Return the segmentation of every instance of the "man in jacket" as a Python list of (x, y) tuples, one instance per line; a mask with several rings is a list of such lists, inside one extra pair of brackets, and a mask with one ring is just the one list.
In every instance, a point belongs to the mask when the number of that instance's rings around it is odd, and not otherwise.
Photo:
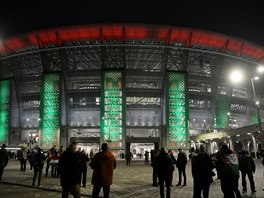
[(90, 159), (85, 151), (86, 150), (82, 150), (80, 155), (79, 158), (81, 166), (81, 171), (79, 183), (82, 184), (82, 185), (85, 189), (86, 185), (86, 179), (87, 175), (88, 163), (90, 160)]
[(205, 151), (205, 148), (201, 145), (200, 150), (198, 148), (194, 154), (193, 153), (192, 160), (192, 170), (193, 182), (194, 186), (193, 189), (194, 191), (193, 198), (201, 198), (201, 194), (203, 193), (203, 198), (208, 198), (209, 196), (209, 191), (210, 185), (213, 181), (212, 176), (212, 170), (214, 166), (210, 157)]
[(41, 177), (44, 165), (44, 161), (46, 158), (41, 148), (38, 148), (38, 152), (35, 154), (33, 158), (34, 158), (34, 174), (33, 178), (32, 187), (35, 185), (35, 181), (38, 174), (38, 188), (40, 185), (41, 181)]
[(230, 149), (228, 147), (225, 143), (221, 147), (220, 151), (216, 156), (216, 167), (218, 170), (221, 185), (221, 189), (223, 193), (225, 198), (235, 198), (235, 194), (237, 198), (241, 198), (241, 195), (239, 190), (238, 189), (239, 171), (239, 167), (237, 155)]
[(241, 171), (242, 175), (242, 185), (243, 189), (241, 189), (245, 192), (247, 191), (247, 187), (246, 176), (247, 175), (250, 182), (250, 185), (252, 193), (256, 192), (255, 187), (254, 179), (253, 177), (253, 173), (255, 173), (255, 170), (256, 168), (254, 160), (249, 156), (247, 151), (243, 150), (242, 149), (241, 154), (239, 160), (239, 170)]
[(76, 154), (76, 144), (74, 143), (73, 142), (61, 156), (59, 159), (60, 175), (60, 180), (62, 188), (62, 198), (68, 198), (69, 193), (71, 193), (74, 197), (75, 198), (80, 198), (80, 192), (79, 175), (81, 170), (81, 166), (79, 162), (78, 156)]
[(7, 145), (3, 144), (1, 149), (0, 150), (0, 182), (2, 181), (2, 177), (4, 169), (7, 165), (9, 160), (8, 152), (7, 152), (5, 148), (7, 147), (5, 146)]
[[(53, 146), (48, 152), (47, 161), (46, 168), (46, 172), (45, 177), (49, 176), (48, 175), (50, 164), (50, 160), (51, 162), (52, 157), (55, 157), (57, 153), (56, 146), (57, 145), (53, 145)], [(52, 166), (52, 170), (51, 173), (55, 172), (54, 171), (54, 166)]]
[(173, 177), (173, 173), (175, 169), (174, 164), (178, 163), (177, 162), (176, 158), (174, 157), (173, 152), (172, 150), (168, 150), (168, 154), (171, 158), (172, 160), (172, 164), (170, 174), (170, 186), (174, 186), (172, 185)]
[(178, 182), (177, 186), (181, 186), (182, 179), (182, 175), (183, 175), (184, 181), (183, 186), (186, 186), (186, 173), (185, 168), (186, 170), (187, 159), (186, 155), (182, 150), (180, 147), (178, 150), (179, 151), (177, 159), (177, 163), (176, 165), (178, 169), (179, 178), (179, 182)]
[(168, 154), (165, 147), (162, 147), (159, 154), (156, 158), (157, 173), (158, 175), (160, 191), (160, 197), (163, 198), (164, 198), (164, 184), (165, 182), (166, 190), (166, 198), (170, 198), (170, 188), (171, 180), (170, 182), (172, 168), (173, 164), (172, 159)]
[(26, 171), (26, 167), (28, 155), (28, 148), (27, 150), (26, 146), (23, 146), (18, 152), (18, 156), (20, 163), (20, 170), (21, 172), (25, 172)]
[(110, 185), (112, 185), (113, 181), (113, 171), (116, 167), (116, 160), (114, 156), (109, 150), (108, 144), (107, 143), (103, 143), (101, 147), (101, 152), (97, 153), (96, 154), (90, 164), (90, 165), (93, 170), (92, 180), (93, 188), (92, 197), (94, 198), (98, 198), (101, 188), (103, 187), (104, 198), (108, 198), (110, 193)]
[(158, 187), (158, 182), (157, 173), (156, 158), (158, 155), (160, 151), (156, 145), (155, 144), (155, 148), (152, 150), (151, 150), (150, 154), (151, 152), (151, 165), (153, 170), (152, 175), (152, 186)]

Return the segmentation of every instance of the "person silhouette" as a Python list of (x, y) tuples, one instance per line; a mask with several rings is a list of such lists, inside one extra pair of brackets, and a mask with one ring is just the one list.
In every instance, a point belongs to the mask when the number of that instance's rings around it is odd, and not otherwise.
[(158, 179), (159, 179), (160, 195), (161, 198), (164, 198), (164, 184), (165, 182), (166, 190), (166, 197), (169, 198), (170, 198), (170, 190), (171, 180), (170, 182), (172, 168), (173, 164), (172, 159), (168, 154), (165, 147), (162, 147), (157, 157), (156, 158), (156, 163)]
[(0, 150), (0, 182), (2, 182), (2, 177), (4, 170), (5, 167), (7, 166), (9, 159), (8, 153), (5, 148), (7, 147), (5, 146), (7, 145), (3, 144)]
[(110, 185), (112, 185), (113, 181), (113, 171), (116, 167), (116, 160), (114, 155), (109, 151), (109, 147), (107, 143), (103, 143), (101, 146), (101, 152), (96, 153), (93, 159), (90, 164), (91, 168), (93, 169), (92, 182), (93, 186), (92, 197), (94, 198), (98, 198), (101, 188), (103, 188), (104, 198), (108, 198), (110, 193)]
[(81, 169), (81, 167), (79, 159), (76, 153), (76, 143), (72, 143), (63, 153), (60, 157), (59, 159), (60, 181), (62, 188), (62, 198), (68, 198), (69, 193), (71, 193), (74, 197), (75, 198), (80, 198), (81, 195), (80, 190), (79, 177)]
[(46, 158), (41, 148), (38, 148), (38, 150), (36, 154), (34, 156), (34, 174), (33, 178), (32, 187), (34, 187), (36, 178), (38, 174), (38, 188), (40, 185), (41, 181), (41, 177), (44, 165), (44, 161)]
[(184, 181), (183, 186), (186, 186), (186, 175), (185, 168), (186, 170), (187, 159), (186, 155), (182, 150), (180, 147), (178, 150), (179, 151), (177, 159), (177, 163), (176, 165), (178, 169), (179, 176), (179, 180), (177, 186), (181, 186), (182, 178), (183, 175)]

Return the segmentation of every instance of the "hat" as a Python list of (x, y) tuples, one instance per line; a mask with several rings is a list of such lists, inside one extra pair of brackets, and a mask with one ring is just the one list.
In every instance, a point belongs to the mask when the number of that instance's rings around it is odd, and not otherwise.
[(3, 143), (2, 148), (6, 148), (6, 144), (4, 144)]

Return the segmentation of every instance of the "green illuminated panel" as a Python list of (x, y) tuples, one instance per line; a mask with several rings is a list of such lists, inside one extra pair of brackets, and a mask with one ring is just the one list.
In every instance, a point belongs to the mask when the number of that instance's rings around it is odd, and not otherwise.
[(53, 73), (51, 74), (43, 74), (42, 78), (41, 87), (40, 120), (40, 146), (44, 148), (49, 148), (53, 146), (54, 144), (59, 145), (60, 141), (60, 100), (61, 96), (60, 87), (60, 74), (57, 74)]
[(102, 87), (101, 96), (101, 116), (100, 120), (101, 142), (108, 142), (112, 148), (122, 148), (122, 143), (124, 131), (124, 93), (123, 95), (124, 86), (122, 72), (116, 71), (108, 71), (103, 73)]
[(251, 125), (256, 124), (258, 123), (258, 114), (257, 107), (252, 107), (251, 111), (250, 124), (253, 124)]
[(0, 82), (0, 143), (8, 143), (9, 132), (10, 124), (10, 120), (9, 122), (10, 116), (10, 102), (11, 84), (10, 80), (4, 80)]
[(180, 148), (188, 149), (189, 145), (188, 143), (189, 139), (189, 129), (188, 122), (189, 118), (188, 107), (188, 102), (186, 82), (187, 77), (185, 73), (169, 72), (167, 74), (166, 97), (167, 101), (166, 106), (167, 111), (166, 115), (167, 125), (167, 147), (171, 149), (175, 149)]
[(230, 100), (228, 96), (227, 95), (219, 94), (218, 94), (216, 98), (216, 105), (215, 109), (216, 119), (216, 128), (220, 129), (227, 128), (228, 128), (229, 121), (228, 118), (228, 112), (230, 112)]

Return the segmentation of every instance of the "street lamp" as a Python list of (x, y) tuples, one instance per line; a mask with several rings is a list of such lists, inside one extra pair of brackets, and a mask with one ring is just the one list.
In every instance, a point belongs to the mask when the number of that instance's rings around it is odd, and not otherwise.
[[(259, 129), (260, 134), (262, 131), (261, 123), (260, 110), (260, 102), (258, 101), (256, 101), (256, 96), (255, 87), (254, 80), (258, 80), (260, 78), (258, 77), (253, 77), (255, 78), (251, 78), (251, 82), (253, 93), (253, 101), (255, 106), (256, 104), (257, 110), (258, 123)], [(258, 71), (261, 71), (262, 73), (262, 68), (264, 72), (264, 67), (260, 67), (259, 66)]]
[(229, 130), (231, 129), (231, 123), (230, 112), (227, 113), (228, 118), (228, 122)]
[[(252, 96), (253, 102), (252, 106), (255, 106), (256, 104), (257, 110), (258, 126), (259, 128), (260, 136), (263, 137), (261, 123), (260, 110), (259, 103), (260, 102), (256, 101), (256, 94), (254, 81), (259, 79), (259, 77), (255, 76), (257, 77), (251, 77), (250, 80), (252, 88), (252, 92), (253, 92)], [(243, 78), (242, 71), (236, 70), (232, 72), (230, 76), (231, 77), (230, 79), (233, 83), (237, 83), (241, 82)], [(256, 149), (256, 141), (255, 137), (251, 134), (250, 135), (252, 138), (254, 146), (254, 150), (256, 154), (257, 147)], [(264, 73), (264, 66), (259, 66), (257, 69), (257, 73)]]
[(264, 73), (264, 66), (263, 65), (259, 65), (259, 67), (257, 69), (258, 73)]
[(243, 74), (241, 70), (236, 69), (236, 70), (231, 71), (229, 78), (230, 78), (231, 82), (236, 83), (234, 84), (239, 83), (243, 80)]
[[(257, 107), (258, 124), (259, 126), (259, 131), (262, 135), (261, 119), (260, 112), (260, 105), (259, 101), (253, 101), (256, 103)], [(264, 73), (264, 67), (263, 65), (259, 65), (259, 67), (257, 69), (258, 73)], [(254, 91), (253, 95), (254, 93), (254, 99), (255, 97), (255, 87), (254, 87)], [(256, 80), (259, 80), (255, 78), (253, 78)], [(252, 85), (254, 86), (254, 85), (254, 81)]]
[(206, 120), (203, 120), (204, 124), (205, 132), (203, 133), (207, 133), (206, 129), (207, 130)]
[(259, 131), (261, 134), (262, 130), (261, 123), (260, 110), (259, 105), (259, 101), (256, 101), (257, 109), (258, 123), (259, 127)]
[(251, 82), (253, 94), (253, 102), (256, 103), (256, 96), (255, 87), (254, 80), (259, 80), (259, 78), (260, 77), (256, 76), (252, 78), (251, 77)]
[[(229, 79), (230, 77), (231, 82), (232, 82), (236, 84), (242, 82), (242, 81), (244, 77), (244, 75), (242, 70), (237, 69), (230, 72), (230, 74)], [(259, 80), (259, 77), (257, 76), (255, 76), (250, 78), (253, 94), (253, 102), (256, 103), (256, 96), (255, 85), (254, 81)], [(257, 73), (264, 73), (264, 66), (260, 65), (257, 69)]]

